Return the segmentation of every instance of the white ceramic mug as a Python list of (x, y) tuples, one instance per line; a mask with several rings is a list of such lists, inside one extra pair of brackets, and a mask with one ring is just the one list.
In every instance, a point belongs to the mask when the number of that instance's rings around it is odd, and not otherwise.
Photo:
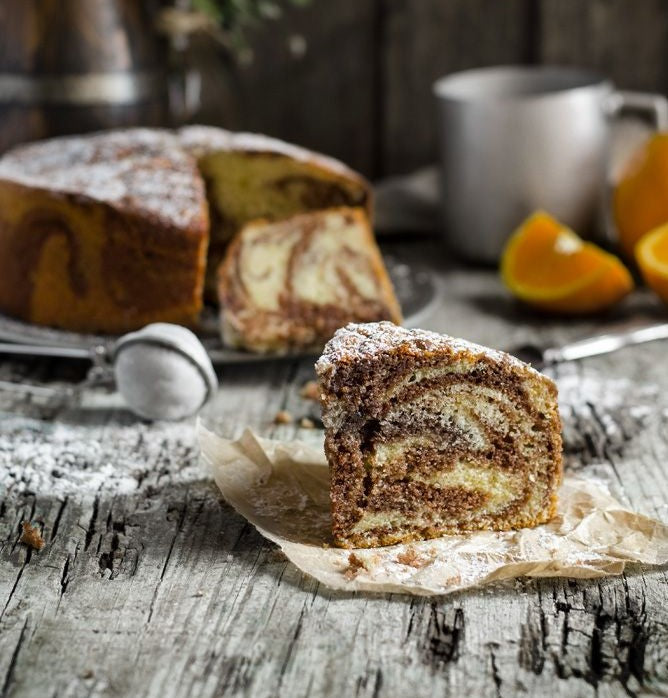
[(433, 85), (439, 110), (442, 174), (442, 202), (445, 238), (455, 252), (472, 261), (491, 263), (497, 262), (507, 238), (529, 213), (542, 208), (580, 233), (586, 234), (594, 229), (604, 196), (610, 136), (611, 118), (628, 109), (644, 112), (657, 128), (668, 128), (668, 102), (661, 95), (616, 91), (610, 81), (593, 72), (574, 68), (509, 66), (469, 70), (443, 77)]

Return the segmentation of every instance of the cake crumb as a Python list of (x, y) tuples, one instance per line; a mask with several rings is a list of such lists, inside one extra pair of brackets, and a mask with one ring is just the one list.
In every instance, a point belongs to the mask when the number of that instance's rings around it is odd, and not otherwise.
[(317, 401), (320, 397), (320, 391), (318, 382), (314, 380), (310, 380), (305, 383), (300, 391), (300, 395), (303, 399)]
[(348, 566), (344, 569), (343, 574), (346, 579), (350, 581), (350, 580), (354, 579), (361, 570), (368, 570), (366, 563), (364, 560), (354, 553), (350, 553), (348, 557)]
[(36, 550), (41, 550), (44, 546), (45, 543), (40, 531), (36, 526), (32, 526), (27, 520), (22, 523), (23, 532), (19, 541), (25, 544)]
[(426, 557), (419, 554), (414, 547), (408, 547), (406, 550), (398, 554), (395, 561), (404, 566), (409, 566), (420, 569), (428, 565), (433, 561), (433, 557)]
[(299, 424), (301, 428), (307, 429), (311, 429), (315, 428), (315, 423), (310, 418), (304, 417), (300, 420)]
[(293, 423), (294, 419), (292, 415), (289, 411), (285, 410), (279, 410), (276, 414), (273, 421), (277, 424), (288, 424)]

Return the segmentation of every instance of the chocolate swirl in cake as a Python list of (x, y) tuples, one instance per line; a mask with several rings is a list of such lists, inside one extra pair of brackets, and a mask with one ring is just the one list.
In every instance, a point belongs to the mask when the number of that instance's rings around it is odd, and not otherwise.
[(159, 320), (194, 325), (202, 307), (202, 290), (208, 236), (208, 219), (204, 188), (193, 157), (184, 151), (172, 133), (148, 129), (131, 129), (76, 137), (64, 137), (18, 147), (0, 159), (0, 310), (27, 321), (84, 332), (121, 333)]
[[(243, 226), (254, 220), (280, 221), (310, 210), (345, 206), (358, 207), (371, 217), (371, 188), (364, 178), (336, 160), (265, 136), (194, 126), (175, 131), (137, 128), (58, 138), (20, 146), (0, 157), (0, 311), (33, 323), (86, 332), (121, 333), (158, 320), (195, 325), (202, 307), (204, 288), (209, 301), (218, 302), (216, 275), (230, 241)], [(283, 296), (281, 314), (301, 319), (277, 340), (279, 347), (321, 345), (338, 326), (350, 320), (399, 319), (398, 311), (373, 243), (363, 239), (364, 254), (340, 248), (341, 260), (333, 260), (328, 272), (332, 288), (344, 290), (325, 303), (301, 298), (299, 292)], [(270, 315), (269, 337), (257, 340), (268, 348), (275, 342), (276, 314)], [(375, 290), (369, 294), (359, 280), (375, 278)], [(339, 302), (340, 298), (353, 303), (352, 313)], [(231, 312), (229, 337), (235, 333)], [(305, 263), (296, 274), (304, 275)]]
[(337, 329), (349, 322), (382, 319), (400, 320), (400, 310), (364, 210), (343, 207), (299, 215), (277, 223), (258, 221), (245, 226), (229, 247), (219, 274), (219, 290), (222, 309), (223, 338), (226, 343), (259, 352), (280, 352), (321, 348)]
[(300, 213), (339, 206), (362, 207), (372, 216), (371, 187), (365, 179), (336, 159), (264, 135), (249, 133), (236, 133), (217, 128), (204, 126), (186, 126), (179, 131), (179, 138), (185, 149), (197, 158), (200, 171), (205, 180), (211, 215), (211, 236), (210, 251), (212, 262), (209, 266), (206, 285), (208, 300), (216, 300), (216, 273), (226, 247), (237, 232), (248, 222), (258, 219), (278, 221)]
[(551, 380), (511, 356), (467, 342), (419, 330), (407, 330), (386, 322), (349, 326), (338, 331), (315, 366), (320, 377), (327, 452), (331, 470), (331, 491), (334, 538), (338, 545), (368, 547), (474, 529), (504, 530), (546, 522), (554, 512), (556, 491), (561, 475), (561, 438), (555, 386)]

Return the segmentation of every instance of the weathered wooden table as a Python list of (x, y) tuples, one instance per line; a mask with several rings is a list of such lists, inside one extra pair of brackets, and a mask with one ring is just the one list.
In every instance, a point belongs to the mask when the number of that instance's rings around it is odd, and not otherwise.
[[(320, 696), (623, 696), (668, 695), (668, 583), (665, 569), (633, 568), (622, 576), (594, 581), (524, 580), (436, 599), (332, 592), (300, 573), (224, 502), (199, 462), (192, 423), (142, 423), (123, 410), (115, 396), (98, 391), (86, 393), (83, 405), (50, 413), (20, 396), (0, 392), (0, 688), (2, 696)], [(644, 513), (668, 520), (668, 346), (657, 343), (559, 368), (554, 373), (561, 389), (567, 466), (609, 476), (627, 504)], [(440, 302), (421, 325), (500, 347), (536, 340), (551, 343), (606, 328), (625, 318), (656, 319), (666, 312), (646, 292), (639, 292), (606, 322), (548, 320), (520, 309), (504, 294), (493, 272), (448, 267), (445, 253), (425, 243), (393, 246), (393, 253), (431, 263), (441, 277)], [(285, 362), (226, 368), (220, 374), (222, 387), (207, 416), (220, 432), (231, 437), (249, 425), (265, 435), (319, 440), (319, 431), (271, 423), (278, 409), (287, 409), (297, 417), (317, 416), (314, 404), (299, 397), (300, 387), (313, 376), (311, 362)], [(53, 382), (80, 379), (84, 368), (52, 361), (2, 361), (0, 379)], [(37, 553), (19, 542), (22, 521), (38, 522), (47, 544)]]

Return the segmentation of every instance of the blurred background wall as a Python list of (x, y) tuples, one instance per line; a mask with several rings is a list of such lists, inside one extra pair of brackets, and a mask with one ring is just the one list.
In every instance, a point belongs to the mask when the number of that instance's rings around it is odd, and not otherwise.
[(432, 81), (443, 74), (465, 68), (502, 63), (560, 63), (595, 68), (611, 76), (620, 88), (668, 92), (668, 2), (661, 0), (313, 0), (307, 8), (289, 8), (281, 19), (254, 32), (250, 38), (254, 62), (234, 69), (239, 88), (236, 107), (210, 91), (204, 94), (203, 116), (209, 121), (262, 131), (326, 151), (350, 163), (372, 177), (408, 171), (437, 159)]
[[(437, 159), (434, 111), (431, 88), (434, 79), (454, 70), (501, 63), (560, 63), (594, 68), (611, 76), (620, 88), (668, 92), (668, 2), (664, 0), (312, 0), (304, 7), (284, 6), (281, 17), (254, 24), (245, 31), (246, 48), (234, 59), (213, 40), (202, 37), (191, 39), (187, 54), (201, 72), (201, 104), (189, 121), (264, 132), (332, 154), (372, 177), (407, 172)], [(0, 73), (35, 70), (41, 74), (70, 72), (85, 64), (92, 70), (153, 69), (157, 54), (154, 44), (168, 43), (148, 34), (157, 7), (173, 4), (166, 0), (0, 0)], [(46, 111), (0, 105), (4, 135), (14, 140), (32, 122), (39, 137), (63, 132), (134, 123), (159, 123), (159, 99), (117, 109), (110, 122), (109, 111), (92, 109), (85, 117), (73, 118), (70, 109), (52, 106)], [(172, 0), (176, 5), (189, 6), (188, 0)]]

